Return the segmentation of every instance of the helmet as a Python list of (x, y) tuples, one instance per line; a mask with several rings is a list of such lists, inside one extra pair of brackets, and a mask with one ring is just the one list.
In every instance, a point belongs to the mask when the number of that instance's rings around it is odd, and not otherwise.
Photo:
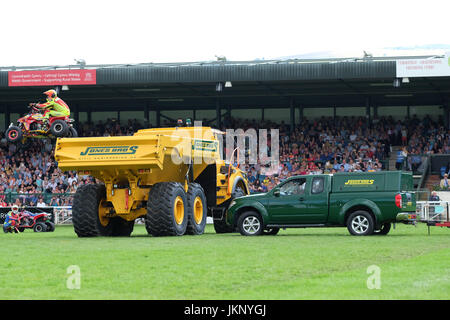
[(51, 89), (46, 91), (42, 94), (45, 94), (47, 97), (47, 101), (51, 101), (55, 99), (57, 96), (57, 92), (55, 90)]
[(12, 211), (15, 213), (17, 213), (19, 209), (17, 205), (13, 205), (12, 207)]

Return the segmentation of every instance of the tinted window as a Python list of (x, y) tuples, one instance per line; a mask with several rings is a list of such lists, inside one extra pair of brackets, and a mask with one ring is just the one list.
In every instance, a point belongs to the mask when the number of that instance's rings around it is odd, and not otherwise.
[(306, 183), (306, 179), (295, 179), (297, 180), (293, 180), (286, 183), (280, 187), (280, 194), (281, 196), (292, 195), (296, 195), (303, 194), (305, 191)]
[(316, 177), (318, 178), (313, 178), (312, 183), (311, 189), (311, 193), (314, 194), (322, 193), (324, 189), (324, 178), (322, 177)]

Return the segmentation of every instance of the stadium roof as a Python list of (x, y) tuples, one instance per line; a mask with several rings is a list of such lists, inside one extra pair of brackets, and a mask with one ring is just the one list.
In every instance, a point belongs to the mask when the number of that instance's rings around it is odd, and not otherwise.
[[(396, 87), (392, 83), (396, 78), (396, 61), (400, 59), (426, 59), (434, 56), (380, 57), (321, 59), (261, 60), (255, 61), (223, 61), (172, 63), (156, 63), (97, 65), (82, 65), (23, 67), (0, 67), (0, 110), (6, 105), (13, 107), (38, 99), (46, 87), (8, 87), (8, 72), (26, 70), (96, 70), (96, 85), (69, 86), (69, 90), (63, 92), (64, 99), (81, 110), (90, 106), (107, 109), (112, 107), (129, 108), (145, 105), (163, 109), (214, 108), (219, 101), (221, 106), (234, 108), (249, 107), (285, 107), (291, 105), (313, 107), (338, 106), (397, 105), (440, 105), (448, 103), (450, 95), (450, 77), (425, 77), (415, 78)], [(217, 90), (217, 83), (222, 83), (221, 90)], [(229, 81), (233, 87), (223, 85)]]

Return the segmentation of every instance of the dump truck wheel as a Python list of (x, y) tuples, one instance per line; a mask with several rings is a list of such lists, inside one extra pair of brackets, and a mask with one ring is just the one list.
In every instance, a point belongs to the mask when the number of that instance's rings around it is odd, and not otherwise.
[(112, 236), (115, 236), (126, 237), (130, 236), (134, 228), (134, 221), (127, 221), (119, 217), (117, 217), (110, 220), (113, 226)]
[(79, 187), (76, 192), (73, 199), (72, 214), (72, 219), (75, 232), (79, 237), (112, 236), (113, 232), (113, 224), (110, 220), (100, 221), (98, 211), (99, 205), (101, 200), (106, 197), (106, 190), (104, 185), (96, 184), (91, 184), (89, 185), (84, 185)]
[(146, 231), (153, 236), (177, 236), (182, 235), (186, 232), (188, 219), (187, 198), (182, 184), (177, 182), (162, 182), (154, 185), (150, 191), (147, 206), (147, 212), (145, 220)]
[[(234, 228), (226, 223), (226, 218), (225, 214), (224, 214), (221, 220), (218, 220), (214, 219), (214, 228), (217, 234), (218, 233), (230, 233), (235, 232)], [(247, 195), (246, 194), (242, 188), (238, 187), (237, 186), (235, 190), (232, 194), (231, 201), (235, 198), (243, 196)]]
[(203, 189), (200, 184), (196, 183), (190, 183), (188, 187), (187, 197), (188, 219), (188, 223), (186, 233), (192, 235), (198, 235), (203, 234), (205, 229), (207, 217), (207, 206), (206, 197)]

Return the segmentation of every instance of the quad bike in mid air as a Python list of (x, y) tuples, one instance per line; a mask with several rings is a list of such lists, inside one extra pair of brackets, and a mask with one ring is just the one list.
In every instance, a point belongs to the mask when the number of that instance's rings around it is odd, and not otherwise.
[(35, 107), (35, 104), (31, 104), (29, 113), (17, 120), (17, 125), (10, 124), (9, 128), (5, 131), (6, 140), (11, 143), (16, 143), (20, 141), (24, 144), (28, 138), (40, 138), (42, 139), (64, 137), (76, 137), (78, 136), (77, 132), (73, 126), (74, 120), (67, 116), (57, 117), (50, 117), (48, 121), (45, 121), (44, 116), (39, 109)]

